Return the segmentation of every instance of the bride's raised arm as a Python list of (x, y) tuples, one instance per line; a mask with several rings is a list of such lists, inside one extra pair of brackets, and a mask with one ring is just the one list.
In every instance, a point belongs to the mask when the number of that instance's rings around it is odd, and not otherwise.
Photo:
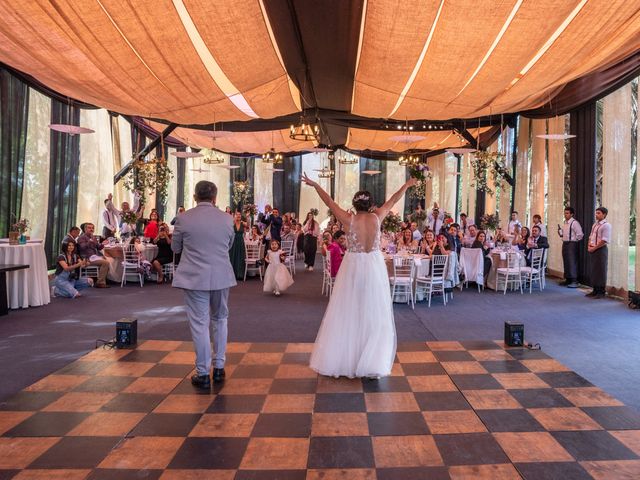
[(376, 213), (381, 220), (385, 218), (391, 209), (402, 197), (406, 192), (406, 190), (417, 183), (417, 181), (415, 178), (411, 178), (396, 192), (380, 207), (376, 211)]
[(319, 184), (308, 177), (304, 171), (302, 178), (303, 183), (315, 188), (316, 192), (317, 192), (321, 199), (330, 210), (334, 214), (338, 221), (344, 225), (348, 225), (350, 220), (350, 215), (347, 211), (343, 210)]

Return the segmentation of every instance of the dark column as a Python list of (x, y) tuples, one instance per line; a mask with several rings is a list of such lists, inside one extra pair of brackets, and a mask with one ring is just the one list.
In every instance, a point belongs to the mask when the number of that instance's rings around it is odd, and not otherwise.
[(579, 244), (578, 278), (580, 283), (590, 285), (589, 274), (589, 261), (586, 247), (589, 235), (594, 219), (595, 211), (596, 177), (596, 104), (592, 103), (570, 112), (570, 133), (577, 136), (570, 140), (570, 203), (576, 210), (575, 218), (581, 223), (586, 238)]
[(476, 198), (475, 215), (474, 222), (479, 225), (481, 217), (485, 214), (486, 200), (486, 192), (478, 190), (476, 192)]

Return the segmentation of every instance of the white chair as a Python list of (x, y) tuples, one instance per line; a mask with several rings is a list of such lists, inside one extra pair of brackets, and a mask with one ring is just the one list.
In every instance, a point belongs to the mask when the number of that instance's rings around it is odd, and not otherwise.
[(322, 294), (324, 295), (331, 296), (332, 292), (334, 279), (331, 275), (331, 263), (330, 256), (328, 255), (322, 257), (323, 261), (323, 277)]
[(173, 277), (176, 269), (175, 262), (175, 254), (174, 252), (172, 262), (162, 265), (162, 271), (163, 277), (166, 281), (167, 279), (171, 280)]
[(429, 272), (429, 276), (418, 276), (416, 279), (415, 295), (417, 296), (418, 290), (422, 290), (427, 297), (428, 295), (428, 305), (430, 308), (432, 294), (438, 292), (442, 294), (444, 304), (446, 307), (447, 301), (447, 296), (445, 290), (445, 278), (449, 259), (448, 255), (435, 255), (431, 257)]
[(292, 276), (295, 274), (295, 262), (294, 245), (294, 241), (290, 240), (283, 240), (281, 246), (282, 250), (286, 256), (284, 262), (285, 266), (288, 268)]
[(476, 282), (479, 293), (483, 287), (484, 289), (484, 261), (482, 249), (476, 248), (462, 248), (460, 255), (460, 264), (465, 278), (464, 281), (466, 287), (470, 281)]
[(260, 254), (260, 245), (256, 243), (250, 243), (245, 245), (245, 264), (244, 281), (246, 281), (247, 273), (252, 272), (257, 272), (262, 282), (262, 268), (259, 263), (261, 259)]
[(393, 275), (390, 279), (392, 303), (398, 294), (405, 294), (407, 299), (407, 304), (411, 304), (413, 309), (415, 307), (415, 303), (413, 290), (413, 286), (415, 275), (415, 263), (413, 257), (407, 256), (400, 256), (398, 255), (393, 257)]
[(123, 252), (123, 259), (122, 263), (123, 269), (121, 283), (121, 287), (123, 287), (127, 280), (127, 276), (137, 276), (141, 287), (143, 286), (144, 278), (140, 262), (139, 254), (135, 248), (134, 244), (122, 246)]
[(501, 284), (500, 282), (502, 278), (504, 282), (504, 287), (503, 294), (506, 294), (507, 288), (511, 282), (512, 287), (518, 284), (521, 294), (523, 293), (521, 272), (520, 259), (520, 254), (516, 252), (509, 252), (506, 254), (507, 258), (507, 267), (501, 267), (497, 269), (496, 286), (499, 289)]
[(79, 278), (92, 278), (97, 279), (99, 274), (99, 267), (97, 266), (88, 265), (80, 268), (79, 274)]
[(531, 250), (531, 266), (520, 268), (521, 275), (529, 284), (529, 293), (532, 293), (533, 282), (538, 282), (540, 292), (544, 287), (543, 261), (544, 257), (545, 249), (540, 248)]

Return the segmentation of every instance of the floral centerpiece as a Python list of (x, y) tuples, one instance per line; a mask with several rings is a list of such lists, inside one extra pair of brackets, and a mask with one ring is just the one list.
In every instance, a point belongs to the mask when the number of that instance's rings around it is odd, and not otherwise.
[(389, 212), (386, 217), (382, 221), (382, 230), (386, 233), (395, 233), (401, 230), (402, 223), (402, 219), (399, 215), (392, 212)]
[(250, 198), (251, 192), (251, 187), (247, 181), (234, 181), (232, 188), (232, 198), (235, 210), (242, 209), (246, 201)]
[(480, 225), (483, 230), (494, 232), (499, 228), (500, 224), (500, 220), (496, 214), (484, 214), (480, 220)]
[(138, 220), (138, 216), (135, 211), (129, 210), (127, 211), (122, 213), (121, 218), (122, 222), (131, 226), (134, 231)]
[(11, 225), (11, 231), (9, 236), (10, 240), (10, 244), (15, 244), (19, 243), (22, 244), (26, 244), (26, 238), (25, 234), (28, 230), (30, 226), (29, 220), (25, 219), (18, 219), (15, 223)]

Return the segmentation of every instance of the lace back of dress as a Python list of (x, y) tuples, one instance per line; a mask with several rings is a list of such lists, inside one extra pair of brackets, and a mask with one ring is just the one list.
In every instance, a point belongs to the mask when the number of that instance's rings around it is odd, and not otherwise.
[(369, 213), (363, 213), (359, 214), (352, 214), (351, 216), (349, 232), (347, 234), (347, 251), (357, 253), (366, 253), (380, 249), (380, 222), (377, 215)]

